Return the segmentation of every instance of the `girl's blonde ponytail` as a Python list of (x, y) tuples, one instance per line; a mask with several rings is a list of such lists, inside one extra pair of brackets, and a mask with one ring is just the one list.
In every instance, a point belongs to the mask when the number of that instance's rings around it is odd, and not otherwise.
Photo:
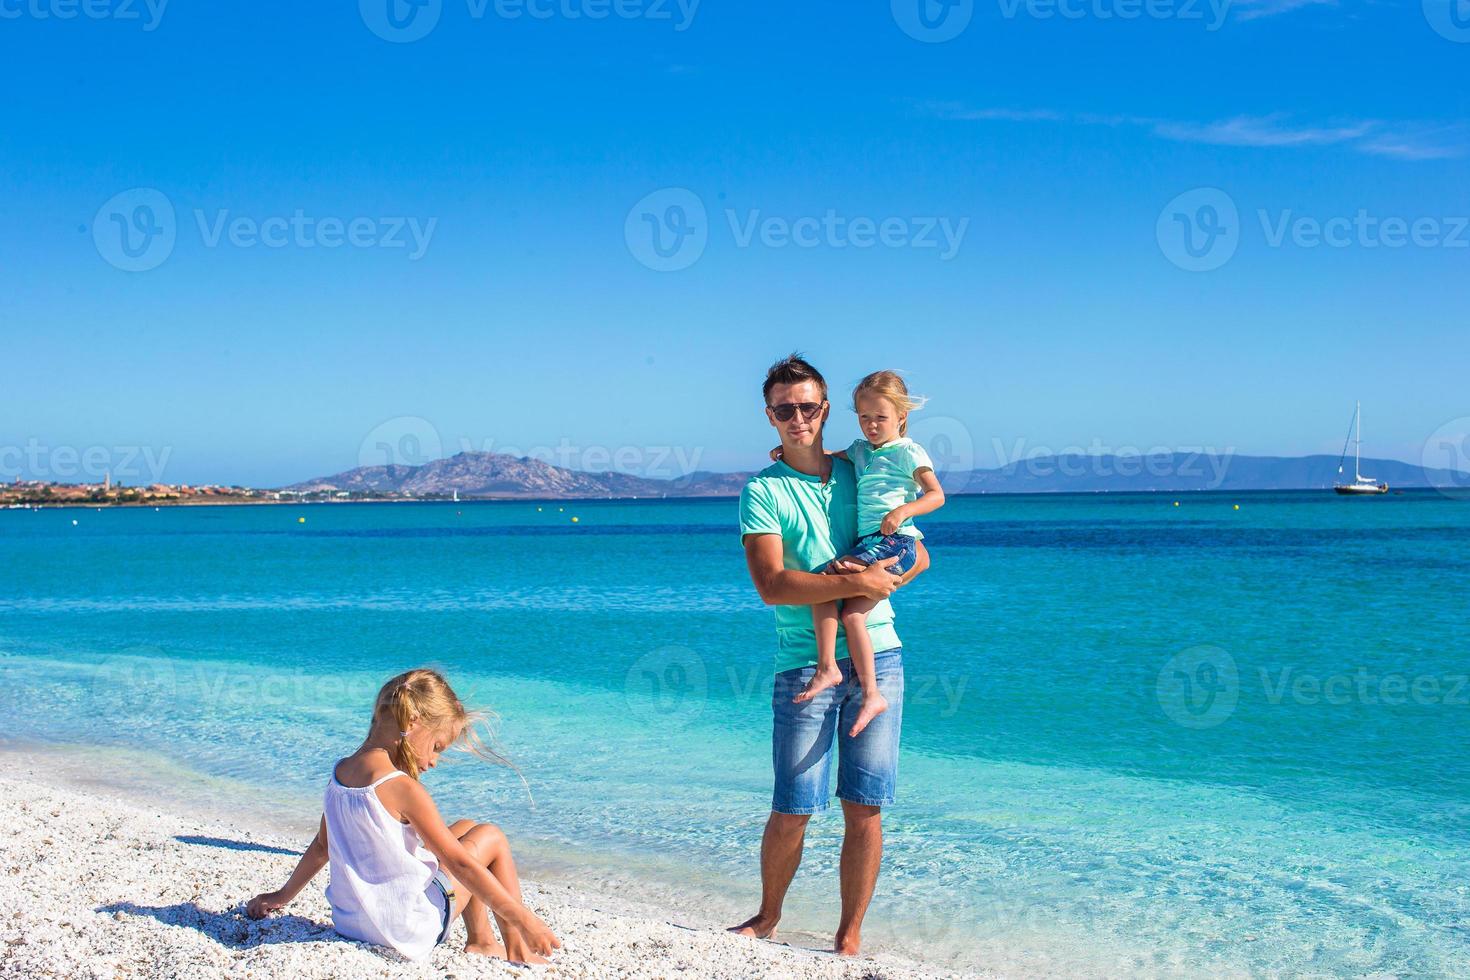
[(505, 757), (491, 747), (476, 729), (488, 726), (488, 718), (480, 712), (468, 711), (438, 671), (422, 668), (408, 671), (389, 680), (381, 689), (375, 702), (374, 717), (390, 719), (399, 736), (391, 755), (394, 766), (417, 780), (420, 773), (420, 762), (406, 736), (416, 722), (436, 730), (455, 729), (454, 745), (490, 762), (515, 768)]
[(402, 682), (390, 693), (389, 708), (398, 732), (398, 741), (392, 755), (395, 766), (417, 780), (420, 769), (416, 755), (406, 736), (415, 721), (420, 719), (420, 714), (416, 709), (412, 688), (409, 683), (415, 671), (402, 675)]

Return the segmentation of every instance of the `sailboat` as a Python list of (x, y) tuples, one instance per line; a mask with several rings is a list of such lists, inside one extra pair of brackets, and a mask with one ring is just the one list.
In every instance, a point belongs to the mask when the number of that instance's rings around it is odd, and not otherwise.
[(1353, 442), (1355, 454), (1355, 480), (1351, 483), (1334, 483), (1334, 491), (1341, 495), (1370, 495), (1387, 493), (1389, 489), (1388, 484), (1379, 482), (1373, 478), (1362, 475), (1360, 471), (1361, 425), (1361, 402), (1357, 402), (1354, 419), (1349, 429), (1348, 437), (1344, 445), (1338, 468), (1339, 475), (1343, 475), (1348, 442)]

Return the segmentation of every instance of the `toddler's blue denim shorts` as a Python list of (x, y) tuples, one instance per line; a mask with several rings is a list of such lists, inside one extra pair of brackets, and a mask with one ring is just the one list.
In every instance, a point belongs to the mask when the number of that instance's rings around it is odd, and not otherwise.
[(884, 535), (877, 533), (861, 537), (854, 547), (842, 557), (853, 559), (867, 566), (897, 556), (900, 560), (888, 568), (896, 575), (904, 575), (913, 567), (917, 560), (917, 539), (913, 536), (905, 534)]

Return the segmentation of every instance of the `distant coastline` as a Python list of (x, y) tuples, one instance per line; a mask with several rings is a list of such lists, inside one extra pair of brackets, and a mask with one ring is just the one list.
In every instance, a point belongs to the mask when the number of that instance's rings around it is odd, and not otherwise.
[[(703, 494), (695, 496), (637, 497), (562, 497), (494, 496), (467, 497), (456, 500), (440, 497), (375, 497), (363, 496), (311, 498), (269, 499), (220, 496), (199, 499), (126, 502), (63, 501), (21, 505), (7, 504), (0, 498), (0, 510), (52, 510), (198, 508), (237, 506), (350, 505), (378, 504), (393, 505), (427, 504), (462, 505), (519, 503), (637, 503), (660, 502), (676, 503), (736, 501), (739, 494)], [(1331, 492), (1315, 487), (1292, 488), (1216, 489), (1123, 489), (995, 491), (948, 492), (950, 497), (1030, 497), (1043, 498), (1072, 496), (1091, 497), (1169, 496), (1242, 495), (1317, 495)], [(1416, 486), (1392, 490), (1388, 496), (1425, 496), (1440, 492), (1436, 487)]]
[[(752, 473), (698, 471), (671, 478), (609, 471), (593, 472), (574, 470), (531, 458), (480, 452), (468, 452), (414, 466), (399, 464), (362, 467), (273, 489), (218, 485), (152, 484), (145, 487), (120, 486), (111, 482), (75, 484), (21, 480), (0, 485), (0, 508), (323, 503), (713, 499), (735, 498)], [(963, 469), (937, 463), (946, 492), (952, 495), (1233, 492), (1330, 490), (1338, 475), (1335, 456), (1257, 457), (1229, 454), (1169, 453), (1150, 455), (1037, 455), (993, 469)], [(1470, 490), (1470, 473), (1428, 468), (1396, 460), (1364, 459), (1360, 465), (1395, 491), (1418, 489)]]

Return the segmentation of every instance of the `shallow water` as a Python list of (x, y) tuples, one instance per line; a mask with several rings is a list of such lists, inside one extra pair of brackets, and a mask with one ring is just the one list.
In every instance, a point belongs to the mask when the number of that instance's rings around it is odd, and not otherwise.
[[(896, 601), (908, 676), (899, 804), (887, 812), (888, 855), (868, 931), (871, 939), (949, 963), (1021, 973), (1465, 975), (1470, 955), (1470, 772), (1465, 595), (1470, 592), (1470, 505), (1427, 493), (1358, 501), (1317, 494), (958, 497), (925, 524), (936, 566)], [(375, 688), (394, 671), (428, 662), (445, 668), (464, 696), (499, 712), (501, 743), (525, 776), (461, 762), (429, 778), (443, 809), (497, 820), (531, 853), (595, 867), (598, 881), (632, 880), (652, 895), (707, 896), (716, 919), (756, 902), (755, 855), (769, 794), (770, 617), (746, 582), (732, 500), (0, 511), (0, 657), (10, 738), (125, 748), (277, 798), (305, 818), (333, 760), (357, 745)], [(788, 913), (792, 927), (819, 932), (833, 925), (840, 816), (817, 817)]]

